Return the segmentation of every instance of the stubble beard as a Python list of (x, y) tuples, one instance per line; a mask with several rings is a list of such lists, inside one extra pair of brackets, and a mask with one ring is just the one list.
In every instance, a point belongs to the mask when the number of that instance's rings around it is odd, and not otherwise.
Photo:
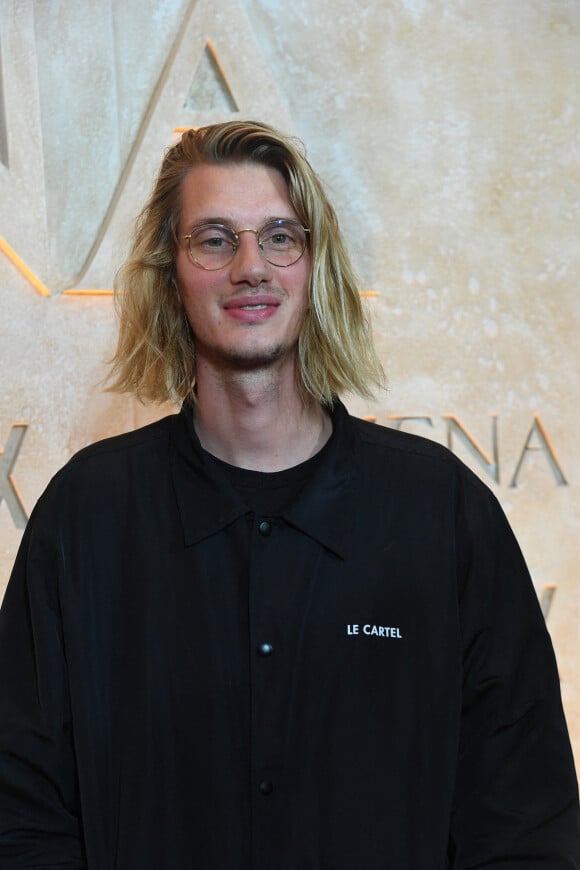
[(260, 348), (240, 348), (235, 346), (218, 349), (202, 348), (200, 355), (214, 368), (232, 372), (246, 372), (275, 370), (280, 363), (292, 355), (297, 356), (297, 342), (293, 348), (282, 341), (269, 346)]
[(288, 349), (283, 343), (279, 343), (268, 348), (252, 351), (253, 350), (243, 351), (237, 348), (230, 349), (224, 356), (224, 362), (235, 369), (246, 371), (269, 368), (273, 366), (285, 357)]

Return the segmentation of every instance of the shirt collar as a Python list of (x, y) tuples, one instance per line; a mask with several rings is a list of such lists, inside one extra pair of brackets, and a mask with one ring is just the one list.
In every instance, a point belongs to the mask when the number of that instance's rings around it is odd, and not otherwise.
[[(210, 461), (202, 449), (193, 424), (193, 407), (185, 402), (180, 413), (174, 417), (172, 429), (171, 470), (183, 531), (185, 545), (189, 546), (221, 530), (249, 512), (248, 506), (215, 464)], [(324, 461), (318, 464), (312, 476), (296, 498), (280, 515), (289, 523), (343, 559), (348, 547), (349, 510), (353, 507), (349, 496), (353, 482), (352, 460), (354, 436), (347, 411), (340, 401), (336, 400), (331, 413), (334, 431), (325, 451)]]

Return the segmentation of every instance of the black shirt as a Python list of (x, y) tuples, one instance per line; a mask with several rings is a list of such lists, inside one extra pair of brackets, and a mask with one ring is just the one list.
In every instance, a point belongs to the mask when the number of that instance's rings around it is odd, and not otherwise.
[(577, 788), (551, 645), (521, 553), (493, 494), (447, 450), (431, 442), (355, 420), (337, 403), (333, 415), (334, 434), (309, 478), (282, 510), (257, 514), (198, 445), (190, 410), (82, 451), (54, 478), (28, 524), (0, 616), (0, 866), (116, 870), (437, 870), (492, 866), (503, 869), (580, 867)]

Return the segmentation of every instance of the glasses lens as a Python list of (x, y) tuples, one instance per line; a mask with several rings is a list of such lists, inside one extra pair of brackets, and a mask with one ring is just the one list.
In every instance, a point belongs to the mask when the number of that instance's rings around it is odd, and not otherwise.
[(298, 261), (304, 252), (306, 245), (306, 232), (299, 222), (287, 220), (276, 220), (266, 225), (261, 231), (258, 238), (258, 242), (264, 256), (270, 263), (280, 266), (288, 266)]
[(189, 240), (189, 249), (192, 260), (207, 270), (218, 270), (228, 264), (232, 259), (237, 249), (237, 242), (236, 237), (232, 230), (222, 225), (203, 225), (195, 229), (191, 234)]

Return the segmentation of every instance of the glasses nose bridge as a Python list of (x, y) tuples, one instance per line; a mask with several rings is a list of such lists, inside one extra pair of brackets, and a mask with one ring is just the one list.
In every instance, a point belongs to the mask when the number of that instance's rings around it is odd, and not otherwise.
[(236, 246), (234, 252), (234, 256), (236, 255), (239, 249), (240, 245), (239, 240), (239, 236), (243, 233), (253, 233), (255, 236), (258, 248), (261, 255), (264, 260), (266, 260), (260, 240), (261, 230), (250, 228), (244, 228), (233, 231), (236, 241)]

